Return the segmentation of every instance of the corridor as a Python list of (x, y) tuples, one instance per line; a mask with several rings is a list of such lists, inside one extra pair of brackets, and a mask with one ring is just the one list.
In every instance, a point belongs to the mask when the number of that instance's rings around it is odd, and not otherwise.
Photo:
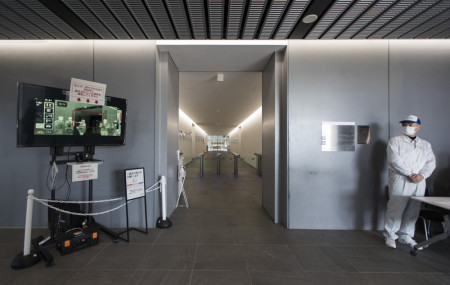
[[(10, 262), (22, 245), (23, 229), (0, 229), (1, 268), (2, 284), (136, 284), (194, 285), (211, 284), (218, 285), (313, 284), (450, 284), (450, 243), (446, 241), (426, 249), (416, 257), (410, 256), (408, 248), (400, 244), (396, 250), (385, 248), (381, 233), (374, 231), (289, 230), (280, 225), (274, 224), (261, 206), (261, 179), (253, 168), (240, 161), (239, 177), (233, 176), (233, 162), (227, 154), (222, 157), (222, 169), (220, 177), (216, 173), (216, 157), (209, 153), (205, 158), (204, 176), (200, 178), (198, 158), (186, 166), (187, 176), (184, 186), (189, 204), (188, 209), (179, 206), (170, 217), (174, 225), (168, 229), (151, 229), (147, 235), (132, 231), (130, 243), (123, 242), (113, 243), (109, 237), (103, 234), (99, 245), (61, 257), (55, 248), (49, 247), (55, 259), (55, 265), (47, 269), (42, 261), (33, 267), (18, 271), (10, 269)], [(46, 229), (34, 229), (34, 236)]]

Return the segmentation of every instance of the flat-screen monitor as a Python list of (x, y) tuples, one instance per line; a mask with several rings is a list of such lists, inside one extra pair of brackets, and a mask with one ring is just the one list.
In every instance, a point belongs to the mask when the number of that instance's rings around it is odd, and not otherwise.
[(45, 147), (68, 146), (104, 146), (125, 145), (125, 139), (127, 99), (105, 96), (105, 105), (98, 105), (69, 101), (69, 90), (45, 86), (23, 83), (18, 83), (17, 137), (17, 147)]

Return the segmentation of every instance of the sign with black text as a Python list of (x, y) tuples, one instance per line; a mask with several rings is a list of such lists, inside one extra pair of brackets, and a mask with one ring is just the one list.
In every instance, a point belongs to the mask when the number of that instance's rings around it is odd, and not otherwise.
[(128, 200), (130, 200), (143, 197), (145, 196), (145, 188), (144, 169), (142, 168), (136, 168), (138, 169), (133, 169), (125, 170), (126, 193), (127, 199)]

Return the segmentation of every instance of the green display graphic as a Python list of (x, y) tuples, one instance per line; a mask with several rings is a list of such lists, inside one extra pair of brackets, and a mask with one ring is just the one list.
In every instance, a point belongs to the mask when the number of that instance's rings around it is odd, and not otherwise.
[(79, 136), (121, 136), (122, 111), (116, 107), (110, 106), (104, 106), (77, 102), (73, 102), (62, 100), (46, 99), (44, 100), (36, 100), (36, 114), (34, 132), (35, 135), (56, 135)]

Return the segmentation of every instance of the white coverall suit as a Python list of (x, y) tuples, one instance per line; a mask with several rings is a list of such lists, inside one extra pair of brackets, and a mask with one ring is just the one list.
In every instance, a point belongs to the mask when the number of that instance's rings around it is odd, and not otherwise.
[[(387, 150), (389, 173), (389, 199), (385, 219), (385, 229), (384, 236), (389, 237), (395, 240), (400, 235), (408, 235), (412, 238), (414, 235), (416, 221), (420, 212), (420, 202), (409, 199), (412, 196), (424, 196), (426, 183), (425, 181), (432, 173), (436, 166), (435, 157), (430, 143), (417, 137), (413, 140), (404, 134), (390, 139)], [(424, 178), (422, 181), (416, 184), (411, 181), (408, 176), (412, 174), (421, 174)]]

